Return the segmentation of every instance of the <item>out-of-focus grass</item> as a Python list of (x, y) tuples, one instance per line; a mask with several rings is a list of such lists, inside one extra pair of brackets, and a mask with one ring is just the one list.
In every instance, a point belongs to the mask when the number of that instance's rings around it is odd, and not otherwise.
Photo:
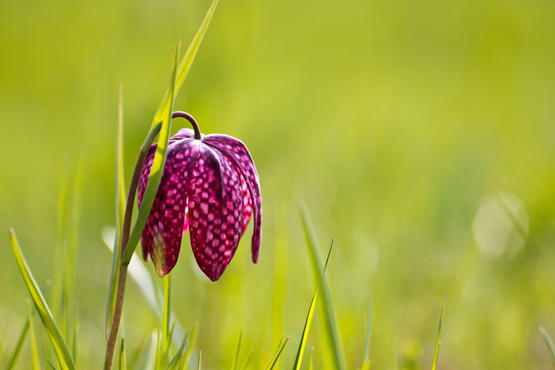
[[(368, 2), (222, 1), (175, 106), (195, 114), (204, 133), (223, 132), (243, 139), (251, 150), (261, 176), (265, 220), (260, 263), (251, 265), (247, 236), (220, 283), (212, 284), (198, 272), (186, 239), (173, 275), (172, 308), (185, 329), (198, 322), (198, 333), (189, 364), (196, 368), (200, 348), (205, 368), (228, 368), (235, 355), (238, 332), (244, 328), (242, 348), (253, 348), (250, 369), (266, 367), (281, 335), (292, 335), (279, 363), (292, 365), (313, 287), (295, 207), (297, 194), (305, 198), (321, 241), (336, 236), (334, 256), (327, 275), (349, 368), (356, 366), (364, 356), (366, 296), (371, 291), (373, 315), (371, 361), (374, 368), (392, 367), (398, 352), (400, 369), (411, 364), (428, 369), (434, 354), (437, 300), (448, 291), (449, 309), (442, 331), (441, 366), (448, 368), (546, 368), (552, 360), (536, 328), (541, 324), (553, 334), (555, 305), (555, 192), (555, 54), (554, 3), (545, 1), (513, 2), (496, 0), (400, 2), (379, 0)], [(100, 234), (105, 225), (114, 225), (114, 165), (118, 82), (125, 84), (125, 173), (130, 174), (136, 154), (166, 86), (169, 56), (176, 39), (190, 40), (209, 3), (201, 0), (141, 2), (122, 0), (85, 3), (57, 0), (53, 2), (1, 2), (0, 8), (0, 69), (1, 155), (5, 160), (0, 188), (0, 229), (16, 228), (40, 288), (51, 298), (56, 234), (56, 200), (64, 178), (71, 178), (76, 155), (82, 160), (83, 185), (77, 244), (76, 289), (80, 367), (99, 367), (104, 347), (104, 312), (111, 255), (102, 245)], [(523, 248), (516, 254), (484, 254), (474, 239), (474, 216), (484, 198), (502, 191), (515, 195), (524, 206), (529, 225)], [(12, 258), (0, 260), (0, 317), (9, 319), (3, 359), (9, 359), (27, 319), (24, 288)], [(159, 324), (137, 286), (130, 285), (126, 305), (126, 350), (130, 364), (137, 349)], [(322, 345), (316, 324), (309, 338), (315, 368), (322, 368)], [(28, 339), (24, 344), (17, 366), (31, 367)], [(513, 230), (492, 224), (501, 240), (511, 240)], [(36, 325), (39, 347), (44, 335)], [(284, 269), (275, 279), (274, 266)], [(280, 209), (283, 223), (275, 220)]]

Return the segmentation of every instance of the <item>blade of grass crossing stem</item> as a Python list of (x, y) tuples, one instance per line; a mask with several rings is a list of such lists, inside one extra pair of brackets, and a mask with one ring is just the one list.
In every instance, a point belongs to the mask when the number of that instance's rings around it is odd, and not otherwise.
[(343, 351), (339, 336), (336, 322), (333, 311), (329, 289), (324, 274), (314, 232), (312, 228), (306, 207), (299, 201), (299, 211), (310, 257), (314, 278), (316, 282), (318, 293), (321, 297), (320, 302), (320, 308), (322, 312), (325, 329), (332, 352), (334, 367), (341, 370), (346, 368)]
[(181, 362), (183, 358), (184, 351), (186, 347), (189, 343), (189, 339), (186, 335), (183, 339), (182, 343), (179, 348), (179, 349), (174, 356), (170, 362), (168, 367), (172, 370), (180, 368), (179, 365)]
[(443, 320), (444, 318), (447, 295), (443, 298), (443, 302), (439, 321), (436, 341), (433, 359), (432, 370), (437, 370), (439, 351), (440, 344), (441, 340), (441, 333)]
[(161, 179), (166, 160), (168, 143), (171, 132), (171, 112), (173, 108), (174, 97), (177, 59), (179, 52), (179, 42), (175, 51), (170, 81), (170, 106), (160, 128), (158, 144), (145, 190), (142, 203), (139, 209), (138, 214), (127, 244), (123, 253), (122, 263), (129, 263), (146, 223), (155, 199)]
[(11, 355), (7, 365), (6, 369), (9, 370), (13, 369), (18, 359), (22, 347), (26, 337), (29, 330), (29, 321), (27, 320), (18, 338), (16, 346)]
[(175, 88), (174, 93), (171, 88), (166, 92), (162, 101), (158, 109), (155, 114), (151, 127), (153, 127), (164, 119), (168, 113), (171, 113), (171, 106), (173, 103), (174, 96), (178, 93), (191, 67), (198, 50), (209, 25), (218, 3), (218, 0), (213, 0), (201, 24), (181, 61), (177, 70)]
[(65, 369), (76, 369), (70, 352), (58, 326), (56, 323), (40, 289), (33, 276), (22, 253), (14, 231), (10, 228), (10, 240), (13, 252), (24, 281), (41, 319), (44, 327), (52, 343), (56, 356), (61, 367)]
[(368, 309), (367, 320), (367, 329), (365, 345), (365, 353), (363, 362), (361, 368), (361, 370), (369, 370), (370, 368), (370, 353), (371, 343), (372, 321), (371, 302), (369, 297), (368, 302), (368, 306), (367, 311)]
[(32, 314), (32, 307), (30, 301), (28, 301), (28, 317), (30, 337), (31, 354), (32, 360), (32, 368), (35, 370), (39, 370), (40, 368), (36, 335), (34, 330), (34, 326)]
[(182, 370), (188, 369), (187, 368), (188, 364), (196, 338), (198, 325), (199, 324), (195, 323), (191, 331), (189, 343), (185, 352), (183, 359), (183, 365)]
[[(294, 364), (294, 369), (296, 370), (300, 369), (302, 362), (303, 355), (305, 350), (307, 339), (316, 305), (318, 298), (318, 292), (316, 291), (313, 295), (306, 318), (298, 348)], [(324, 273), (326, 271), (333, 247), (334, 240), (332, 239), (328, 252), (325, 263), (324, 268)]]
[(550, 336), (546, 330), (542, 327), (539, 327), (540, 334), (541, 334), (551, 355), (553, 360), (555, 361), (555, 346)]
[(232, 370), (237, 370), (237, 369), (239, 365), (238, 365), (240, 353), (243, 331), (241, 329), (240, 333), (236, 349), (235, 356), (232, 363)]
[(289, 336), (286, 336), (281, 339), (276, 351), (269, 364), (267, 365), (266, 370), (270, 370), (274, 368), (278, 362), (280, 357), (287, 342), (288, 342)]
[(119, 276), (119, 269), (121, 254), (121, 244), (123, 221), (126, 206), (123, 158), (123, 88), (120, 83), (119, 90), (118, 119), (116, 141), (115, 181), (115, 208), (116, 230), (113, 246), (112, 263), (109, 284), (108, 297), (106, 309), (105, 324), (106, 337), (108, 337), (111, 324), (110, 319), (113, 315), (115, 307), (117, 288), (117, 284)]
[(127, 369), (126, 360), (125, 347), (124, 343), (124, 339), (122, 338), (120, 343), (119, 360), (119, 370), (125, 370)]

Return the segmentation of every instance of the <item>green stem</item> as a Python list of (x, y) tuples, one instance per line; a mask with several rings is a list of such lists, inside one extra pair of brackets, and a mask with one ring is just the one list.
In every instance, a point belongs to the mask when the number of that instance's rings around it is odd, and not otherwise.
[[(128, 195), (125, 212), (122, 233), (122, 256), (126, 250), (129, 238), (135, 197), (142, 166), (147, 153), (150, 146), (159, 132), (162, 124), (158, 124), (150, 131), (141, 147), (132, 178)], [(108, 339), (104, 365), (104, 370), (111, 370), (116, 342), (120, 324), (126, 285), (127, 269), (130, 259), (120, 259), (116, 300)], [(134, 250), (136, 245), (129, 247)]]

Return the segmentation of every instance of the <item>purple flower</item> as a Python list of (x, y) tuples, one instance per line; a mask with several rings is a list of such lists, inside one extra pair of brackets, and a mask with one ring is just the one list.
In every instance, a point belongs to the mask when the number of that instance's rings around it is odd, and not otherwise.
[[(188, 119), (195, 129), (182, 129), (174, 136), (169, 139), (166, 163), (161, 181), (153, 206), (142, 235), (142, 247), (145, 260), (150, 256), (159, 275), (163, 276), (170, 272), (177, 262), (183, 233), (188, 229), (190, 233), (191, 246), (196, 260), (201, 270), (213, 281), (218, 280), (231, 260), (252, 214), (254, 219), (254, 229), (252, 239), (252, 259), (255, 264), (258, 259), (260, 243), (262, 215), (260, 190), (258, 174), (250, 153), (244, 144), (239, 140), (227, 135), (202, 135), (194, 118), (186, 112), (174, 112), (171, 118), (180, 117)], [(157, 145), (152, 145), (144, 161), (138, 186), (138, 203), (141, 204)]]

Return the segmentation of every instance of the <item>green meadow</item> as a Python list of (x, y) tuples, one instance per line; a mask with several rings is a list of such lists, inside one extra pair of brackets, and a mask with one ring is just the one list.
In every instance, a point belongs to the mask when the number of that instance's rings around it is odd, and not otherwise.
[[(259, 173), (262, 194), (263, 228), (259, 263), (251, 263), (252, 220), (221, 280), (213, 283), (198, 269), (186, 234), (171, 279), (158, 277), (151, 261), (143, 262), (140, 244), (130, 270), (114, 368), (265, 369), (554, 369), (555, 360), (555, 230), (555, 2), (545, 0), (363, 1), (274, 1), (220, 0), (194, 62), (172, 106), (195, 115), (203, 134), (224, 133), (240, 139), (248, 146)], [(117, 213), (122, 209), (115, 181), (123, 172), (126, 196), (138, 153), (169, 84), (176, 41), (181, 40), (180, 61), (212, 2), (208, 0), (1, 1), (0, 7), (0, 155), (3, 159), (0, 192), (0, 368), (30, 369), (67, 368), (52, 344), (53, 322), (77, 369), (102, 368), (106, 346), (106, 311)], [(38, 295), (30, 295), (9, 229), (15, 229), (20, 249), (54, 319), (44, 318)], [(171, 135), (187, 125), (185, 120), (173, 120)], [(117, 170), (118, 142), (122, 167)]]

